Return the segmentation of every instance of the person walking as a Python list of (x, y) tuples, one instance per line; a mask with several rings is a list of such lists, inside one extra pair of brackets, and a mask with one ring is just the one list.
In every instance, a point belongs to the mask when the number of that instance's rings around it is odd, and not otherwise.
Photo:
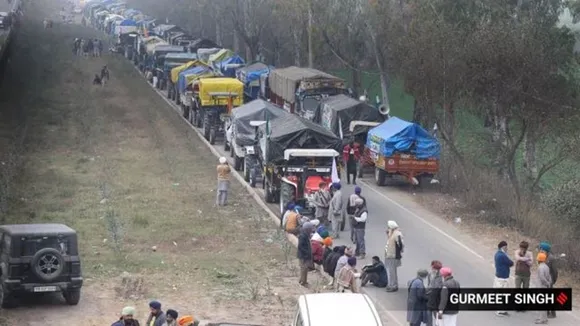
[(528, 251), (529, 246), (529, 242), (523, 241), (519, 244), (519, 249), (515, 251), (515, 288), (530, 288), (531, 267), (533, 262), (532, 252)]
[(342, 196), (341, 187), (341, 183), (333, 183), (333, 187), (334, 191), (332, 198), (329, 205), (329, 211), (328, 220), (330, 221), (332, 228), (332, 235), (331, 235), (333, 239), (338, 239), (341, 226), (344, 221), (344, 204)]
[(93, 53), (93, 57), (98, 57), (99, 55), (99, 47), (98, 49), (99, 44), (99, 40), (95, 38), (95, 39), (92, 40), (93, 47), (92, 45)]
[(389, 220), (387, 226), (387, 244), (385, 250), (385, 261), (388, 277), (388, 285), (386, 291), (389, 292), (394, 292), (398, 291), (398, 281), (397, 270), (401, 265), (402, 254), (404, 249), (403, 236), (396, 221)]
[(407, 321), (410, 326), (421, 326), (422, 323), (427, 323), (429, 319), (427, 307), (427, 301), (425, 281), (429, 273), (426, 269), (420, 269), (417, 273), (417, 277), (409, 282), (408, 290), (407, 309)]
[(110, 74), (107, 66), (105, 65), (104, 65), (101, 70), (100, 76), (101, 78), (102, 84), (104, 85), (108, 82), (110, 78)]
[[(508, 246), (507, 241), (502, 241), (497, 245), (498, 249), (494, 257), (495, 271), (495, 277), (493, 285), (493, 288), (507, 288), (509, 285), (510, 269), (514, 264), (507, 254)], [(496, 314), (497, 316), (502, 317), (509, 316), (509, 313), (506, 311), (497, 311)]]
[(355, 224), (353, 225), (356, 245), (355, 256), (364, 259), (366, 255), (365, 234), (366, 225), (368, 216), (368, 211), (366, 205), (366, 200), (363, 198), (359, 198), (355, 200), (355, 205), (356, 209), (353, 217)]
[(356, 208), (355, 201), (360, 198), (364, 199), (361, 195), (362, 190), (359, 186), (355, 186), (354, 194), (351, 194), (347, 202), (347, 205), (346, 210), (351, 228), (350, 229), (350, 234), (352, 243), (354, 244), (356, 243), (355, 239), (354, 226), (357, 223), (354, 219), (354, 214), (356, 210)]
[(297, 255), (298, 260), (299, 258), (300, 274), (299, 284), (307, 288), (308, 284), (307, 279), (308, 273), (313, 266), (313, 257), (311, 244), (310, 239), (313, 232), (313, 226), (310, 222), (306, 222), (303, 226), (300, 234), (298, 238)]
[[(549, 266), (547, 264), (548, 255), (544, 251), (539, 252), (536, 259), (538, 263), (537, 275), (539, 288), (551, 288), (553, 285), (553, 280), (551, 275)], [(548, 324), (548, 315), (549, 311), (539, 311), (538, 318), (535, 320), (535, 324)]]
[(437, 326), (457, 326), (457, 321), (458, 311), (449, 309), (447, 305), (450, 292), (454, 291), (459, 291), (460, 285), (458, 281), (454, 279), (451, 268), (447, 267), (442, 267), (440, 271), (443, 281), (440, 293), (439, 303), (437, 317)]
[(154, 300), (149, 303), (150, 310), (150, 314), (145, 324), (145, 326), (162, 326), (166, 321), (166, 317), (165, 313), (161, 310), (161, 306), (162, 307), (160, 302)]
[(227, 205), (227, 201), (230, 182), (231, 169), (227, 162), (227, 160), (224, 156), (219, 158), (219, 163), (217, 166), (217, 180), (218, 178), (217, 191), (216, 206), (223, 206)]
[(346, 264), (340, 269), (336, 278), (336, 288), (337, 292), (343, 293), (347, 291), (351, 291), (353, 293), (359, 293), (359, 291), (356, 280), (356, 269), (355, 269), (357, 261), (356, 257), (349, 257)]
[(442, 263), (437, 260), (431, 261), (431, 271), (427, 278), (427, 288), (426, 292), (427, 300), (427, 308), (429, 312), (429, 319), (427, 323), (426, 321), (427, 326), (433, 326), (434, 322), (437, 318), (437, 314), (439, 305), (440, 295), (441, 289), (443, 285), (443, 279), (441, 275), (440, 271), (442, 267)]
[(368, 282), (370, 282), (377, 287), (382, 288), (386, 288), (388, 279), (387, 276), (387, 272), (385, 267), (383, 263), (378, 256), (372, 256), (372, 265), (365, 266), (362, 270), (363, 272), (361, 276), (361, 287), (365, 287)]
[[(539, 248), (540, 252), (544, 252), (547, 256), (546, 260), (546, 264), (549, 268), (552, 282), (552, 286), (553, 288), (558, 278), (557, 260), (552, 253), (552, 248), (549, 242), (544, 241), (540, 243)], [(556, 311), (548, 311), (548, 315), (547, 318), (551, 319), (556, 318)]]
[(343, 151), (343, 161), (345, 165), (346, 171), (347, 183), (350, 184), (350, 176), (352, 175), (353, 184), (357, 185), (356, 184), (356, 179), (358, 171), (357, 172), (358, 163), (360, 156), (359, 146), (352, 140), (350, 143), (344, 146)]
[(128, 306), (122, 309), (121, 315), (120, 319), (111, 325), (112, 326), (140, 326), (139, 322), (135, 319), (134, 318), (136, 314), (136, 311), (134, 307)]

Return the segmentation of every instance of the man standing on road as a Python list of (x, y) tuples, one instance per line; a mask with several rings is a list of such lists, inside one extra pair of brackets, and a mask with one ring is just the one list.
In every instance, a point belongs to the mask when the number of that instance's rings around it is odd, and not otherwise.
[[(552, 288), (555, 284), (557, 282), (558, 276), (557, 261), (551, 251), (551, 243), (545, 242), (541, 242), (539, 247), (540, 251), (545, 253), (547, 257), (546, 260), (546, 264), (549, 268), (552, 282)], [(556, 311), (548, 311), (548, 315), (547, 317), (551, 319), (556, 318)]]
[(343, 147), (343, 160), (346, 169), (347, 183), (350, 184), (350, 177), (352, 174), (353, 180), (353, 184), (357, 185), (356, 184), (356, 177), (358, 172), (357, 170), (358, 162), (360, 158), (360, 153), (358, 144), (353, 141)]
[[(538, 268), (537, 272), (539, 285), (540, 288), (552, 288), (553, 282), (548, 265), (546, 263), (548, 256), (545, 252), (541, 252), (537, 254)], [(549, 311), (540, 311), (538, 317), (535, 322), (535, 324), (548, 324), (548, 315)]]
[(519, 248), (515, 253), (515, 288), (529, 288), (530, 286), (531, 267), (533, 262), (532, 252), (528, 251), (529, 245), (527, 241), (522, 241), (519, 246)]
[(419, 326), (429, 321), (429, 315), (426, 304), (427, 301), (425, 285), (425, 281), (429, 273), (426, 269), (420, 269), (417, 273), (417, 277), (409, 282), (408, 290), (407, 309), (407, 321), (410, 326)]
[(150, 310), (151, 312), (145, 324), (145, 326), (161, 326), (166, 322), (166, 318), (165, 314), (161, 309), (161, 303), (157, 301), (151, 301), (149, 304)]
[(319, 184), (319, 190), (315, 194), (313, 199), (313, 203), (315, 207), (315, 218), (319, 220), (322, 225), (327, 226), (329, 225), (328, 220), (328, 216), (329, 206), (331, 199), (331, 195), (327, 189), (327, 185), (324, 181)]
[(461, 288), (459, 282), (455, 280), (452, 274), (452, 270), (447, 267), (443, 267), (440, 271), (441, 275), (443, 278), (443, 283), (442, 285), (437, 316), (438, 326), (457, 326), (457, 321), (458, 311), (447, 309), (447, 305), (450, 291), (457, 291)]
[(227, 159), (224, 157), (219, 157), (219, 163), (217, 166), (217, 176), (218, 180), (216, 206), (223, 206), (227, 205), (228, 189), (229, 191), (231, 168), (227, 163)]
[(364, 259), (366, 255), (365, 234), (366, 224), (368, 216), (368, 211), (366, 205), (366, 200), (363, 198), (359, 198), (355, 200), (355, 212), (353, 217), (354, 221), (353, 225), (356, 245), (355, 256)]
[(427, 299), (427, 308), (430, 312), (429, 319), (426, 326), (433, 326), (436, 319), (440, 301), (440, 295), (441, 289), (443, 285), (443, 279), (440, 272), (442, 268), (442, 264), (439, 260), (435, 260), (431, 262), (431, 271), (428, 276), (427, 280), (428, 282), (428, 286), (426, 291)]
[(354, 194), (350, 195), (349, 200), (348, 198), (346, 210), (351, 228), (350, 234), (351, 238), (351, 241), (355, 244), (355, 240), (354, 225), (357, 223), (354, 219), (354, 215), (356, 210), (356, 206), (355, 201), (360, 198), (361, 198), (365, 199), (361, 196), (362, 189), (358, 186), (356, 186), (355, 189)]
[(308, 284), (307, 279), (308, 273), (313, 265), (313, 258), (311, 244), (310, 240), (313, 230), (313, 226), (310, 222), (306, 222), (303, 226), (300, 234), (298, 238), (297, 255), (298, 260), (299, 258), (300, 274), (299, 284), (307, 288)]
[(385, 250), (385, 260), (388, 276), (388, 285), (386, 291), (389, 292), (394, 292), (398, 291), (398, 281), (397, 270), (401, 265), (402, 254), (404, 249), (403, 236), (396, 221), (388, 220), (387, 239), (387, 244)]
[[(495, 270), (496, 270), (493, 288), (507, 288), (509, 285), (510, 269), (514, 264), (507, 254), (508, 245), (506, 241), (501, 241), (498, 245), (498, 250), (494, 256)], [(506, 311), (497, 311), (496, 314), (497, 316), (502, 317), (509, 316), (509, 313)]]
[(329, 215), (328, 220), (330, 221), (332, 228), (332, 235), (331, 235), (333, 239), (338, 239), (341, 226), (344, 220), (344, 206), (341, 189), (341, 183), (333, 183), (332, 188), (333, 186), (334, 192), (332, 198), (329, 205)]

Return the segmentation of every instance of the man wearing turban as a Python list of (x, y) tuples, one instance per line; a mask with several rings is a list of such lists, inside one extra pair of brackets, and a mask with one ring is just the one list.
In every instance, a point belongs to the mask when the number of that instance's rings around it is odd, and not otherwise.
[(134, 307), (127, 306), (122, 309), (121, 315), (120, 319), (111, 325), (112, 326), (140, 326), (139, 322), (135, 319), (134, 318), (136, 311)]

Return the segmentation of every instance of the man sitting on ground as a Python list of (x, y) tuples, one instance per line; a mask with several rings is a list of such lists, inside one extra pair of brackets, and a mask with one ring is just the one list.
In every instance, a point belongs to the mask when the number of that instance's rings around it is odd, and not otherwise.
[(365, 286), (369, 282), (380, 288), (385, 288), (387, 285), (387, 273), (384, 265), (378, 256), (374, 256), (372, 259), (372, 265), (363, 267), (362, 271), (361, 280), (361, 286)]

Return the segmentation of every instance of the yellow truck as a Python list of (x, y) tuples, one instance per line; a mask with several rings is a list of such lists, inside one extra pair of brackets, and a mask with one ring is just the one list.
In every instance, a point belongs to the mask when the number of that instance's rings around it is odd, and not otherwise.
[(219, 78), (201, 78), (197, 83), (199, 90), (195, 99), (194, 113), (198, 121), (203, 121), (202, 125), (204, 137), (213, 145), (219, 133), (225, 135), (225, 131), (231, 122), (230, 116), (233, 109), (243, 104), (243, 83), (237, 79), (233, 78)]

